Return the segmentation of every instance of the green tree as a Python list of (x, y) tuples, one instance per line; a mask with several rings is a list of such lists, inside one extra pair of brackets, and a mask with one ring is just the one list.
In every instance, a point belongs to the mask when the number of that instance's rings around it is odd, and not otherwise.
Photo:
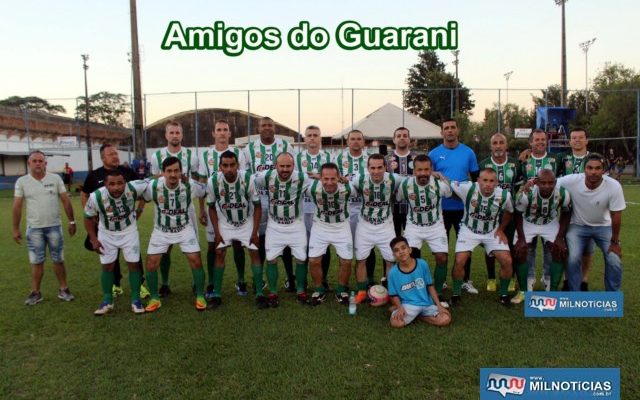
[(456, 104), (456, 91), (459, 95), (459, 114), (470, 115), (475, 103), (471, 98), (469, 91), (460, 80), (456, 80), (454, 75), (445, 71), (445, 64), (440, 61), (435, 51), (424, 51), (419, 54), (419, 61), (410, 68), (406, 81), (409, 89), (405, 94), (404, 105), (409, 111), (427, 120), (438, 123), (451, 117), (452, 105), (455, 112)]
[(50, 104), (47, 100), (34, 96), (23, 97), (17, 96), (12, 96), (0, 101), (0, 106), (14, 107), (34, 112), (41, 112), (51, 114), (67, 113), (63, 106)]
[[(89, 96), (89, 121), (112, 126), (123, 127), (125, 124), (125, 117), (130, 114), (130, 104), (124, 94), (120, 94), (107, 92), (100, 92)], [(81, 119), (85, 119), (85, 98), (82, 96), (77, 98), (78, 102), (76, 109), (76, 118)]]

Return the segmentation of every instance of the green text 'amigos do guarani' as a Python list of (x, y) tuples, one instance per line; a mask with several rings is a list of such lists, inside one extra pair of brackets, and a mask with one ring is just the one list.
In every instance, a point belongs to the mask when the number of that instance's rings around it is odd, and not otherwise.
[[(407, 50), (456, 49), (458, 45), (458, 23), (450, 20), (445, 27), (364, 27), (354, 21), (344, 21), (335, 29), (335, 41), (342, 49), (349, 50), (363, 49), (372, 50)], [(279, 29), (275, 27), (247, 27), (226, 27), (223, 21), (216, 21), (212, 26), (184, 28), (179, 21), (170, 21), (161, 45), (162, 49), (169, 50), (175, 47), (181, 50), (222, 50), (227, 56), (239, 56), (246, 50), (277, 50), (284, 40)], [(286, 41), (292, 50), (320, 50), (327, 47), (331, 40), (328, 31), (321, 27), (312, 27), (308, 21), (301, 21), (298, 25), (287, 32)]]

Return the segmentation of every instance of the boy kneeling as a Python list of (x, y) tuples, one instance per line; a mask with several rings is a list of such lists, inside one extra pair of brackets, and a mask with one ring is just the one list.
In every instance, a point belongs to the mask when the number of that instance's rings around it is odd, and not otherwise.
[(415, 259), (411, 257), (412, 250), (407, 241), (404, 237), (396, 237), (391, 241), (390, 246), (397, 261), (392, 267), (388, 275), (388, 288), (393, 306), (390, 321), (392, 327), (401, 328), (407, 325), (417, 318), (422, 321), (437, 326), (448, 326), (451, 322), (451, 314), (441, 304), (433, 284), (431, 274), (427, 262), (422, 259)]

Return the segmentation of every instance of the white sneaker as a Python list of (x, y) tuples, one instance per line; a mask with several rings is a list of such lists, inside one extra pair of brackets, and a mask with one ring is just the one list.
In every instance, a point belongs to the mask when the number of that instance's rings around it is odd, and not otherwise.
[(442, 286), (443, 291), (444, 289), (448, 289), (446, 288), (448, 287), (446, 282), (444, 282)]
[(473, 282), (470, 280), (462, 283), (462, 289), (466, 290), (468, 293), (473, 294), (477, 294), (480, 292), (473, 286)]
[(131, 309), (133, 313), (137, 314), (141, 314), (145, 313), (145, 310), (140, 300), (137, 300), (131, 303)]
[(94, 315), (99, 316), (105, 315), (114, 309), (114, 307), (112, 303), (104, 302), (100, 304), (99, 308), (94, 311)]
[(535, 282), (535, 277), (528, 277), (527, 280), (527, 291), (533, 291), (533, 289)]
[(510, 301), (511, 301), (512, 304), (519, 304), (523, 302), (525, 297), (525, 295), (523, 291), (518, 291), (518, 293), (512, 297)]

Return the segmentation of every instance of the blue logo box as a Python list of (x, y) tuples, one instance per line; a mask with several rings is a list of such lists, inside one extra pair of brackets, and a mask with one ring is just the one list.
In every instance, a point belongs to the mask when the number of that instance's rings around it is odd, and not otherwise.
[(480, 368), (480, 400), (502, 399), (516, 399), (521, 400), (538, 399), (588, 399), (597, 398), (611, 400), (620, 398), (620, 368)]
[(623, 304), (624, 298), (622, 292), (526, 292), (525, 295), (524, 317), (591, 317), (610, 318), (623, 317)]

